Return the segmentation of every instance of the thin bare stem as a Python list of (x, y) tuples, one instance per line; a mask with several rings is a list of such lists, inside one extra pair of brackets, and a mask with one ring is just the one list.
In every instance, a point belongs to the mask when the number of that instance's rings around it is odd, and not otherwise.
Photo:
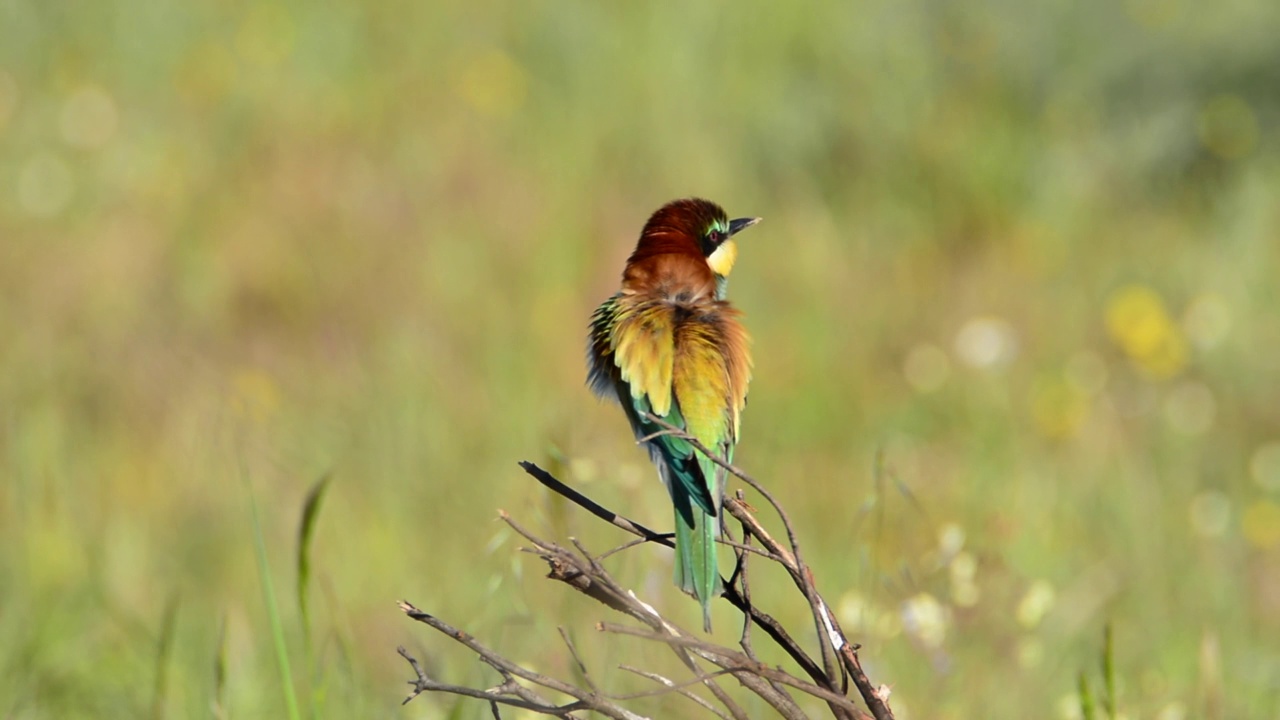
[[(582, 507), (597, 517), (639, 537), (670, 547), (675, 547), (670, 535), (659, 534), (638, 523), (607, 509), (566, 485), (535, 464), (523, 460), (520, 465), (529, 475), (548, 488)], [(753, 621), (816, 682), (820, 682), (824, 672), (775, 618), (745, 601), (732, 584), (725, 583), (724, 598), (740, 611), (751, 615)]]
[[(673, 546), (672, 536), (653, 531), (598, 504), (531, 463), (521, 462), (524, 470), (548, 488), (637, 539), (597, 555), (575, 537), (565, 545), (540, 537), (500, 510), (500, 518), (529, 545), (519, 550), (538, 556), (549, 565), (548, 578), (559, 581), (608, 608), (639, 622), (640, 627), (600, 623), (596, 627), (612, 634), (632, 636), (664, 644), (686, 668), (688, 677), (677, 679), (625, 665), (620, 668), (660, 684), (660, 688), (632, 694), (611, 694), (599, 686), (565, 627), (558, 628), (572, 661), (575, 683), (539, 673), (499, 655), (468, 634), (404, 601), (400, 604), (405, 613), (469, 649), (502, 678), (498, 685), (485, 689), (449, 685), (430, 678), (418, 662), (403, 649), (399, 651), (414, 671), (409, 700), (424, 692), (441, 692), (486, 701), (494, 718), (501, 719), (503, 707), (513, 707), (548, 716), (584, 720), (587, 714), (630, 720), (646, 719), (618, 703), (669, 694), (680, 694), (721, 720), (750, 720), (745, 708), (720, 684), (731, 675), (741, 687), (765, 701), (783, 720), (809, 720), (790, 693), (796, 692), (824, 701), (833, 717), (843, 720), (893, 720), (887, 702), (889, 688), (872, 684), (861, 669), (856, 646), (846, 639), (830, 607), (817, 591), (812, 572), (800, 552), (794, 525), (774, 497), (749, 476), (715, 456), (677, 428), (666, 426), (662, 433), (681, 437), (763, 495), (778, 514), (787, 532), (785, 542), (766, 531), (740, 491), (724, 502), (725, 516), (737, 519), (742, 535), (740, 542), (730, 526), (724, 526), (722, 544), (732, 548), (738, 561), (731, 577), (724, 583), (723, 597), (744, 615), (738, 649), (719, 645), (706, 636), (684, 630), (611, 576), (602, 560), (645, 542)], [(781, 564), (810, 607), (823, 660), (816, 662), (775, 618), (757, 608), (752, 598), (750, 560)], [(779, 667), (770, 667), (758, 659), (752, 633), (758, 627), (794, 661), (809, 679), (802, 679)], [(866, 714), (848, 694), (850, 677), (872, 715)], [(552, 702), (540, 692), (567, 695), (571, 702)], [(694, 685), (703, 685), (712, 697), (693, 692)]]
[(667, 678), (652, 672), (646, 671), (627, 665), (620, 665), (619, 668), (656, 682), (664, 686), (662, 689), (646, 693), (638, 693), (625, 696), (619, 696), (614, 699), (623, 700), (651, 696), (675, 692), (693, 701), (722, 720), (730, 720), (729, 716), (709, 702), (687, 689), (687, 688), (702, 683), (702, 678), (698, 677), (684, 683), (678, 684)]
[[(642, 716), (633, 713), (594, 693), (584, 691), (571, 684), (525, 668), (493, 651), (468, 634), (431, 615), (420, 610), (406, 601), (400, 601), (400, 607), (410, 618), (427, 625), (471, 650), (487, 664), (501, 672), (505, 682), (495, 688), (484, 690), (448, 685), (430, 680), (416, 663), (411, 663), (418, 677), (412, 684), (415, 691), (409, 700), (424, 691), (443, 692), (474, 697), (559, 717), (572, 717), (572, 713), (581, 710), (591, 710), (617, 720), (643, 720)], [(516, 677), (545, 688), (576, 698), (576, 702), (563, 705), (556, 705), (542, 699), (515, 681)], [(406, 652), (400, 652), (402, 656), (408, 657)]]
[(564, 627), (561, 625), (558, 629), (562, 639), (572, 658), (578, 671), (592, 692), (597, 694), (600, 692), (589, 672), (585, 664), (579, 656), (575, 645)]
[(785, 672), (774, 669), (752, 660), (740, 653), (693, 638), (670, 637), (637, 628), (602, 622), (598, 627), (604, 632), (641, 638), (686, 647), (736, 675), (749, 674), (782, 683), (814, 697), (845, 708), (855, 713), (863, 714), (849, 698), (823, 687), (800, 680)]

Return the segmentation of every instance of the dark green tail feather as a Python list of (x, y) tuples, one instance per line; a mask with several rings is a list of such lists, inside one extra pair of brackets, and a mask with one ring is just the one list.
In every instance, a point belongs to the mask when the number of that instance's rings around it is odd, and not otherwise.
[[(672, 435), (660, 435), (645, 443), (671, 495), (674, 511), (676, 537), (675, 584), (698, 600), (703, 608), (705, 631), (710, 631), (710, 602), (723, 592), (716, 555), (716, 540), (719, 535), (719, 514), (724, 473), (711, 461), (703, 456), (685, 439)], [(647, 437), (664, 429), (644, 417), (651, 410), (646, 398), (632, 398), (631, 404), (623, 404), (637, 437)], [(678, 406), (673, 406), (665, 420), (677, 427), (684, 427), (685, 423)], [(618, 384), (619, 398), (629, 392), (624, 384)]]
[(672, 491), (675, 523), (676, 551), (674, 567), (674, 582), (685, 592), (697, 598), (703, 609), (705, 631), (710, 632), (710, 602), (721, 593), (722, 589), (716, 554), (716, 540), (718, 536), (718, 519), (704, 512), (692, 502), (690, 496), (680, 484), (672, 484)]

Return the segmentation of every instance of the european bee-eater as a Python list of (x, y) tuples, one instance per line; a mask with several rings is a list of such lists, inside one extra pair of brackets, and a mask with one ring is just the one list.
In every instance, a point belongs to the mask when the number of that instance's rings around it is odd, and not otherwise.
[(709, 602), (722, 591), (716, 555), (726, 471), (696, 450), (690, 443), (647, 418), (650, 413), (679, 428), (716, 454), (731, 462), (739, 431), (739, 420), (751, 375), (750, 340), (737, 311), (725, 300), (727, 281), (738, 252), (733, 236), (760, 221), (758, 217), (729, 220), (720, 206), (703, 199), (682, 199), (663, 206), (650, 217), (623, 271), (620, 291), (600, 305), (591, 318), (588, 346), (588, 385), (599, 396), (620, 402), (637, 438), (643, 439), (673, 502), (676, 533), (675, 583), (702, 603), (705, 629), (710, 630)]

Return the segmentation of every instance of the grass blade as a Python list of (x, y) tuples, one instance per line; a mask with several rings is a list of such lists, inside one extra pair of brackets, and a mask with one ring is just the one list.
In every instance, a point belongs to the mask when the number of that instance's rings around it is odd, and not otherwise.
[(166, 604), (158, 643), (155, 667), (155, 675), (151, 711), (151, 717), (155, 720), (159, 720), (165, 716), (164, 710), (167, 693), (167, 670), (172, 650), (178, 606), (178, 597), (176, 593), (171, 596)]
[(1079, 675), (1078, 682), (1078, 688), (1082, 720), (1095, 720), (1094, 702), (1086, 674), (1082, 671)]
[(259, 511), (249, 478), (246, 471), (245, 478), (251, 512), (253, 535), (258, 569), (281, 677), (281, 688), (284, 695), (288, 719), (293, 720), (301, 720), (282, 622), (271, 576), (265, 541), (262, 531)]
[(212, 704), (214, 718), (218, 720), (225, 720), (227, 713), (225, 705), (225, 696), (227, 673), (227, 623), (225, 613), (220, 619), (219, 625), (217, 649), (214, 661), (214, 682)]
[(1118, 717), (1117, 712), (1117, 697), (1115, 671), (1113, 658), (1114, 654), (1112, 625), (1109, 623), (1104, 626), (1104, 644), (1102, 662), (1104, 689), (1105, 694), (1103, 700), (1109, 718), (1113, 720)]
[(310, 547), (319, 513), (325, 493), (333, 475), (327, 473), (314, 484), (308, 495), (303, 509), (299, 530), (299, 538), (296, 562), (297, 578), (297, 595), (304, 632), (309, 637), (309, 628), (308, 589), (310, 578)]

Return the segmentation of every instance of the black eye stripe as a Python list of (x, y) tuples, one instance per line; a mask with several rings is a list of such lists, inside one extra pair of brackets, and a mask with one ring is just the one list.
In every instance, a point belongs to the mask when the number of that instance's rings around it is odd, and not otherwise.
[(724, 241), (728, 239), (728, 234), (721, 225), (713, 225), (704, 232), (701, 242), (703, 254), (708, 256), (718, 248)]

